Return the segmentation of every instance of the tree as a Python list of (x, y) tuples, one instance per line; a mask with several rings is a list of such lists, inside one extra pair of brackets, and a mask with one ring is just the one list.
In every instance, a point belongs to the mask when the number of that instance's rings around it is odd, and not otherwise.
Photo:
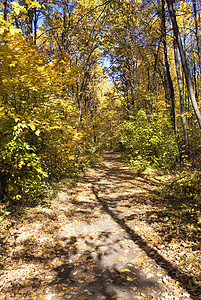
[(161, 4), (162, 6), (161, 14), (162, 28), (162, 39), (164, 56), (165, 64), (165, 75), (167, 79), (168, 86), (168, 98), (172, 99), (171, 100), (172, 108), (172, 122), (174, 130), (175, 136), (177, 142), (180, 159), (181, 163), (182, 161), (182, 150), (179, 136), (178, 131), (177, 120), (176, 116), (175, 97), (173, 84), (170, 71), (169, 65), (167, 52), (166, 35), (166, 23), (165, 8), (165, 4), (164, 0), (162, 0)]
[(180, 34), (179, 29), (176, 18), (175, 10), (173, 4), (173, 0), (166, 0), (167, 3), (170, 16), (172, 22), (175, 39), (176, 42), (180, 53), (182, 64), (183, 69), (185, 76), (187, 86), (191, 100), (194, 111), (197, 118), (198, 123), (201, 130), (201, 115), (197, 102), (194, 91), (190, 73), (186, 56), (185, 50), (184, 50)]
[(174, 40), (173, 47), (174, 45), (174, 50), (175, 64), (177, 76), (178, 84), (180, 99), (180, 108), (182, 123), (184, 135), (184, 139), (185, 151), (186, 155), (189, 155), (189, 139), (187, 127), (187, 121), (185, 113), (185, 102), (184, 89), (183, 85), (182, 78), (179, 61), (177, 45), (176, 44)]

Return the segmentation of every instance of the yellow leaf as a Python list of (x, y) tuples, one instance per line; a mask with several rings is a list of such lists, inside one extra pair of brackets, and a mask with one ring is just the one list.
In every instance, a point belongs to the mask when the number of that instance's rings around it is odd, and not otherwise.
[(12, 62), (9, 66), (10, 67), (15, 67), (16, 62)]
[(122, 270), (125, 272), (131, 272), (131, 270), (127, 269)]
[(66, 294), (62, 292), (58, 294), (58, 296), (62, 296)]
[(34, 132), (36, 128), (34, 124), (30, 124), (29, 126)]
[(24, 282), (23, 284), (25, 288), (26, 287), (29, 285), (29, 280), (25, 281)]
[(12, 7), (15, 14), (18, 15), (20, 14), (22, 6), (20, 6), (18, 2), (14, 1), (10, 3)]
[(15, 33), (15, 29), (13, 25), (11, 25), (9, 29), (11, 35), (14, 35)]
[(26, 0), (26, 2), (28, 5), (28, 10), (32, 8), (36, 7), (40, 8), (42, 6), (35, 0), (31, 1), (33, 0)]
[(158, 243), (158, 238), (157, 237), (153, 237), (151, 243)]
[(148, 237), (152, 237), (152, 234), (149, 233), (145, 233), (145, 237), (150, 238)]
[(34, 133), (38, 136), (40, 135), (40, 130), (38, 130)]
[(22, 34), (23, 33), (22, 30), (17, 28), (16, 30), (15, 28), (15, 33), (18, 34)]
[(0, 34), (3, 34), (5, 29), (4, 28), (0, 28)]
[(133, 281), (137, 279), (135, 278), (133, 278), (129, 276), (127, 276), (127, 280), (129, 281)]

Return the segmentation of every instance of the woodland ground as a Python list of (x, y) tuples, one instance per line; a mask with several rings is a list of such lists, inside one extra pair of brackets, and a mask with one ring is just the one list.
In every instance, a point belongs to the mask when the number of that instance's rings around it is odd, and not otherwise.
[(163, 175), (156, 176), (149, 174), (140, 175), (126, 166), (118, 154), (106, 153), (100, 163), (95, 167), (87, 170), (85, 176), (79, 183), (72, 187), (69, 183), (62, 183), (58, 188), (56, 196), (48, 200), (45, 205), (39, 205), (27, 209), (19, 219), (18, 212), (13, 215), (9, 215), (1, 223), (1, 260), (0, 299), (85, 299), (89, 300), (108, 299), (200, 299), (198, 288), (200, 265), (200, 252), (191, 241), (185, 241), (180, 234), (187, 226), (184, 220), (174, 217), (177, 207), (170, 207), (167, 200), (162, 199), (160, 193), (156, 193), (157, 189), (164, 185), (171, 178)]

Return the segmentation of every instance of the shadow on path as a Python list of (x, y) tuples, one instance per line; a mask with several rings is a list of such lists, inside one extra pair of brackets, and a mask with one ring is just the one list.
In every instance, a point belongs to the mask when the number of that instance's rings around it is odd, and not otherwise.
[[(129, 234), (131, 240), (133, 240), (144, 252), (160, 266), (167, 271), (169, 276), (173, 279), (180, 282), (181, 286), (191, 295), (192, 299), (200, 299), (198, 295), (199, 290), (201, 294), (201, 289), (199, 285), (195, 282), (193, 277), (186, 274), (182, 272), (178, 268), (170, 262), (166, 260), (163, 256), (159, 254), (157, 250), (149, 245), (142, 237), (127, 225), (125, 220), (129, 220), (129, 217), (126, 218), (120, 217), (115, 209), (115, 200), (113, 196), (113, 202), (108, 195), (110, 188), (107, 187), (107, 184), (101, 183), (99, 178), (98, 182), (94, 180), (92, 184), (92, 189), (95, 196), (97, 200), (102, 206), (107, 214), (109, 214), (117, 224)], [(126, 180), (126, 178), (133, 179), (134, 175), (131, 170), (130, 174), (127, 169), (115, 167), (100, 166), (103, 171), (102, 178), (110, 178), (113, 184), (111, 191), (116, 191), (114, 190), (118, 188), (117, 185), (120, 184), (122, 179)], [(114, 164), (118, 163), (122, 163), (121, 158), (114, 156), (106, 155), (106, 161), (111, 162), (112, 160)], [(142, 179), (145, 183), (156, 185), (155, 182), (146, 179)], [(116, 206), (121, 199), (117, 196), (116, 201)], [(98, 196), (100, 192), (103, 196)]]
[[(27, 220), (22, 223), (11, 233), (13, 240), (12, 248), (7, 248), (7, 261), (11, 266), (5, 265), (1, 274), (4, 281), (4, 286), (0, 286), (0, 296), (1, 300), (14, 299), (37, 299), (50, 300), (68, 299), (75, 300), (150, 299), (177, 299), (186, 300), (191, 299), (198, 300), (198, 286), (192, 276), (185, 274), (176, 266), (161, 255), (147, 240), (138, 233), (137, 229), (144, 230), (143, 221), (150, 230), (147, 220), (147, 214), (157, 214), (157, 210), (152, 206), (147, 205), (147, 198), (155, 186), (160, 184), (157, 180), (139, 177), (131, 170), (125, 164), (119, 156), (114, 154), (104, 155), (104, 161), (98, 166), (89, 170), (89, 174), (74, 188), (61, 191), (60, 196), (53, 201), (50, 208), (39, 207), (27, 216)], [(175, 281), (179, 281), (182, 287), (176, 285)], [(139, 226), (132, 228), (133, 222)]]

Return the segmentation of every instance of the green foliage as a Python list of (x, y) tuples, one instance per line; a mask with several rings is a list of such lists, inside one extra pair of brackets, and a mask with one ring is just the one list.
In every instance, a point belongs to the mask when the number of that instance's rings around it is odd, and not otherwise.
[(165, 129), (161, 127), (159, 121), (153, 119), (149, 121), (149, 118), (143, 110), (139, 110), (136, 117), (130, 117), (130, 121), (124, 121), (121, 126), (120, 130), (120, 134), (119, 141), (123, 146), (126, 155), (132, 165), (140, 169), (141, 168), (150, 165), (158, 166), (166, 168), (171, 165), (171, 161), (177, 153), (177, 148), (174, 139), (169, 135)]
[(40, 158), (36, 153), (36, 148), (30, 145), (27, 138), (27, 131), (30, 130), (29, 126), (24, 123), (18, 123), (14, 126), (13, 130), (6, 139), (7, 139), (7, 143), (2, 145), (3, 150), (0, 152), (1, 160), (2, 160), (1, 171), (3, 175), (6, 180), (6, 195), (7, 199), (14, 201), (18, 201), (22, 198), (26, 199), (29, 196), (36, 196), (41, 186), (43, 178), (47, 176), (45, 172), (43, 171)]

